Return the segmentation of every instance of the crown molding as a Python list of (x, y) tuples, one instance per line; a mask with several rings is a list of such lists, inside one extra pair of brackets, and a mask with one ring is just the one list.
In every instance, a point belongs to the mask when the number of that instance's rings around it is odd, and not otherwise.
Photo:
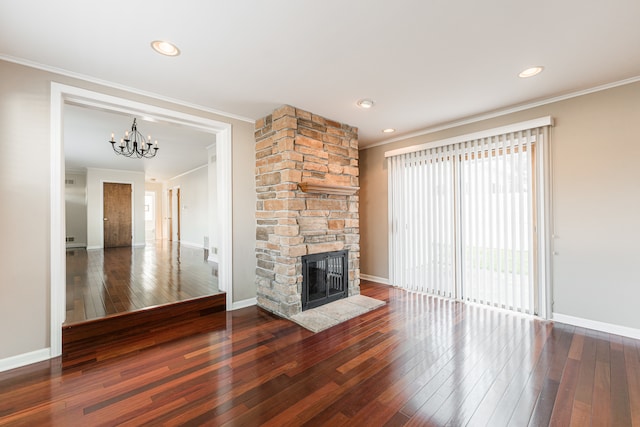
[(208, 164), (204, 164), (204, 165), (199, 166), (190, 170), (186, 171), (168, 179), (167, 182), (171, 181), (184, 176), (192, 173), (204, 168), (208, 167)]
[(168, 102), (185, 107), (194, 109), (228, 118), (250, 123), (255, 124), (254, 119), (215, 109), (173, 98), (115, 83), (59, 68), (46, 65), (20, 58), (14, 57), (8, 55), (0, 54), (0, 60), (17, 64), (77, 79), (115, 89), (120, 90), (162, 101)]
[(144, 177), (146, 173), (145, 171), (138, 171), (119, 169), (106, 168), (92, 167), (87, 167), (86, 170), (87, 172), (92, 171), (106, 172), (115, 173), (123, 173), (130, 174), (141, 175)]
[(617, 87), (638, 82), (640, 81), (640, 76), (634, 77), (578, 91), (516, 106), (487, 113), (468, 117), (453, 122), (426, 128), (421, 130), (378, 142), (361, 148), (361, 150), (364, 150), (416, 137), (430, 134), (449, 129), (482, 121), (550, 104)]

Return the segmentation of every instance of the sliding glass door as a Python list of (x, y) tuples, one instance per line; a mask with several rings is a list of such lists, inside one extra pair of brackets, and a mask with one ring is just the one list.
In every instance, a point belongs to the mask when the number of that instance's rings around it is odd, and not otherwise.
[(462, 291), (460, 297), (466, 300), (529, 313), (535, 312), (534, 295), (534, 237), (536, 197), (533, 190), (532, 173), (535, 169), (533, 151), (534, 144), (528, 143), (518, 144), (516, 139), (504, 137), (494, 140), (481, 140), (466, 144), (459, 159), (460, 256)]
[(405, 158), (394, 158), (394, 187), (392, 204), (397, 207), (394, 230), (396, 238), (391, 241), (395, 260), (392, 264), (395, 285), (408, 289), (449, 297), (455, 297), (455, 237), (454, 162), (455, 152), (447, 149), (437, 149), (419, 153), (413, 153)]
[(390, 273), (392, 284), (411, 290), (460, 299), (531, 314), (538, 314), (538, 251), (540, 171), (535, 149), (543, 139), (544, 128), (508, 133), (389, 156), (390, 230)]

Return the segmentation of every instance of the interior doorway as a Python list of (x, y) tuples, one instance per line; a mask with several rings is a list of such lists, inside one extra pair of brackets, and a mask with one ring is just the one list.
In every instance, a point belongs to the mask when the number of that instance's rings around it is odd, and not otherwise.
[(179, 242), (181, 237), (180, 235), (181, 219), (180, 214), (181, 210), (180, 191), (180, 187), (175, 187), (168, 190), (167, 194), (167, 198), (169, 217), (167, 218), (168, 222), (168, 240), (174, 242)]
[(179, 242), (181, 239), (181, 222), (180, 217), (181, 209), (180, 192), (180, 188), (176, 188), (175, 193), (175, 213), (173, 216), (174, 220), (175, 240)]
[(103, 226), (104, 248), (123, 247), (132, 245), (132, 184), (114, 183), (105, 182), (103, 185)]
[(156, 240), (156, 196), (155, 192), (151, 191), (146, 191), (145, 194), (145, 204), (144, 202), (145, 210), (144, 214), (145, 220), (145, 241), (152, 241)]
[(51, 177), (52, 181), (51, 212), (51, 270), (50, 357), (60, 356), (62, 352), (62, 325), (65, 321), (66, 281), (64, 171), (65, 166), (63, 137), (64, 105), (83, 106), (134, 115), (144, 116), (154, 120), (161, 120), (196, 129), (215, 135), (216, 145), (216, 153), (219, 163), (216, 186), (220, 203), (219, 216), (219, 258), (218, 281), (220, 290), (226, 292), (227, 307), (231, 308), (233, 304), (232, 271), (232, 194), (232, 163), (231, 124), (135, 101), (58, 83), (52, 81), (50, 102), (51, 122)]

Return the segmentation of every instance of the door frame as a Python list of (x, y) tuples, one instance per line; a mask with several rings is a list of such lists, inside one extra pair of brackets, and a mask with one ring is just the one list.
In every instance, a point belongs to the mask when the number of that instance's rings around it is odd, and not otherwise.
[[(104, 223), (104, 183), (121, 184), (127, 184), (131, 186), (131, 241), (130, 246), (133, 247), (135, 246), (135, 242), (134, 238), (135, 234), (135, 184), (131, 181), (125, 181), (111, 180), (105, 179), (107, 180), (100, 180), (100, 201), (101, 199), (100, 208), (100, 217), (103, 218)], [(104, 224), (101, 228), (101, 245), (104, 250), (105, 247)]]
[(146, 188), (144, 193), (145, 201), (145, 210), (142, 215), (145, 215), (145, 243), (150, 240), (147, 234), (146, 219), (146, 198), (147, 196), (151, 197), (153, 205), (153, 211), (152, 209), (153, 216), (154, 236), (153, 241), (155, 241), (158, 233), (157, 232), (158, 214), (157, 216), (156, 191), (147, 191)]
[[(171, 204), (172, 208), (171, 217), (171, 227), (173, 235), (171, 240), (179, 243), (181, 240), (181, 213), (180, 190), (180, 185), (172, 187), (172, 199)], [(173, 239), (175, 235), (175, 240)]]
[[(51, 165), (50, 272), (50, 358), (62, 355), (62, 325), (65, 319), (66, 282), (64, 172), (65, 161), (64, 157), (63, 134), (64, 104), (71, 104), (129, 114), (142, 115), (161, 121), (179, 124), (215, 135), (216, 147), (216, 156), (219, 161), (217, 172), (217, 189), (219, 204), (219, 258), (218, 277), (219, 289), (226, 292), (226, 307), (231, 310), (233, 301), (232, 252), (232, 129), (231, 124), (128, 99), (105, 94), (51, 81), (50, 113)], [(148, 97), (150, 101), (160, 103), (165, 101)]]
[[(181, 218), (180, 211), (181, 207), (180, 196), (180, 184), (167, 189), (167, 205), (168, 203), (167, 211), (169, 216), (167, 218), (168, 236), (168, 240), (172, 242), (181, 242)], [(174, 241), (174, 235), (176, 238)]]
[(169, 188), (166, 192), (167, 214), (166, 218), (167, 240), (172, 243), (173, 239), (173, 188)]

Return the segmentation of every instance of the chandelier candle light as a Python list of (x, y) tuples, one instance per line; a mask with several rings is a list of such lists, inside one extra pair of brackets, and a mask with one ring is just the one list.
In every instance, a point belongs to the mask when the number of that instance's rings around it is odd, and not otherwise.
[(138, 158), (150, 158), (155, 157), (159, 148), (157, 140), (152, 144), (150, 135), (146, 141), (144, 137), (137, 129), (136, 120), (134, 117), (130, 135), (126, 130), (124, 138), (121, 138), (120, 142), (117, 146), (114, 137), (114, 133), (112, 133), (110, 142), (114, 151), (117, 155), (122, 155), (126, 157), (133, 157), (134, 155)]

